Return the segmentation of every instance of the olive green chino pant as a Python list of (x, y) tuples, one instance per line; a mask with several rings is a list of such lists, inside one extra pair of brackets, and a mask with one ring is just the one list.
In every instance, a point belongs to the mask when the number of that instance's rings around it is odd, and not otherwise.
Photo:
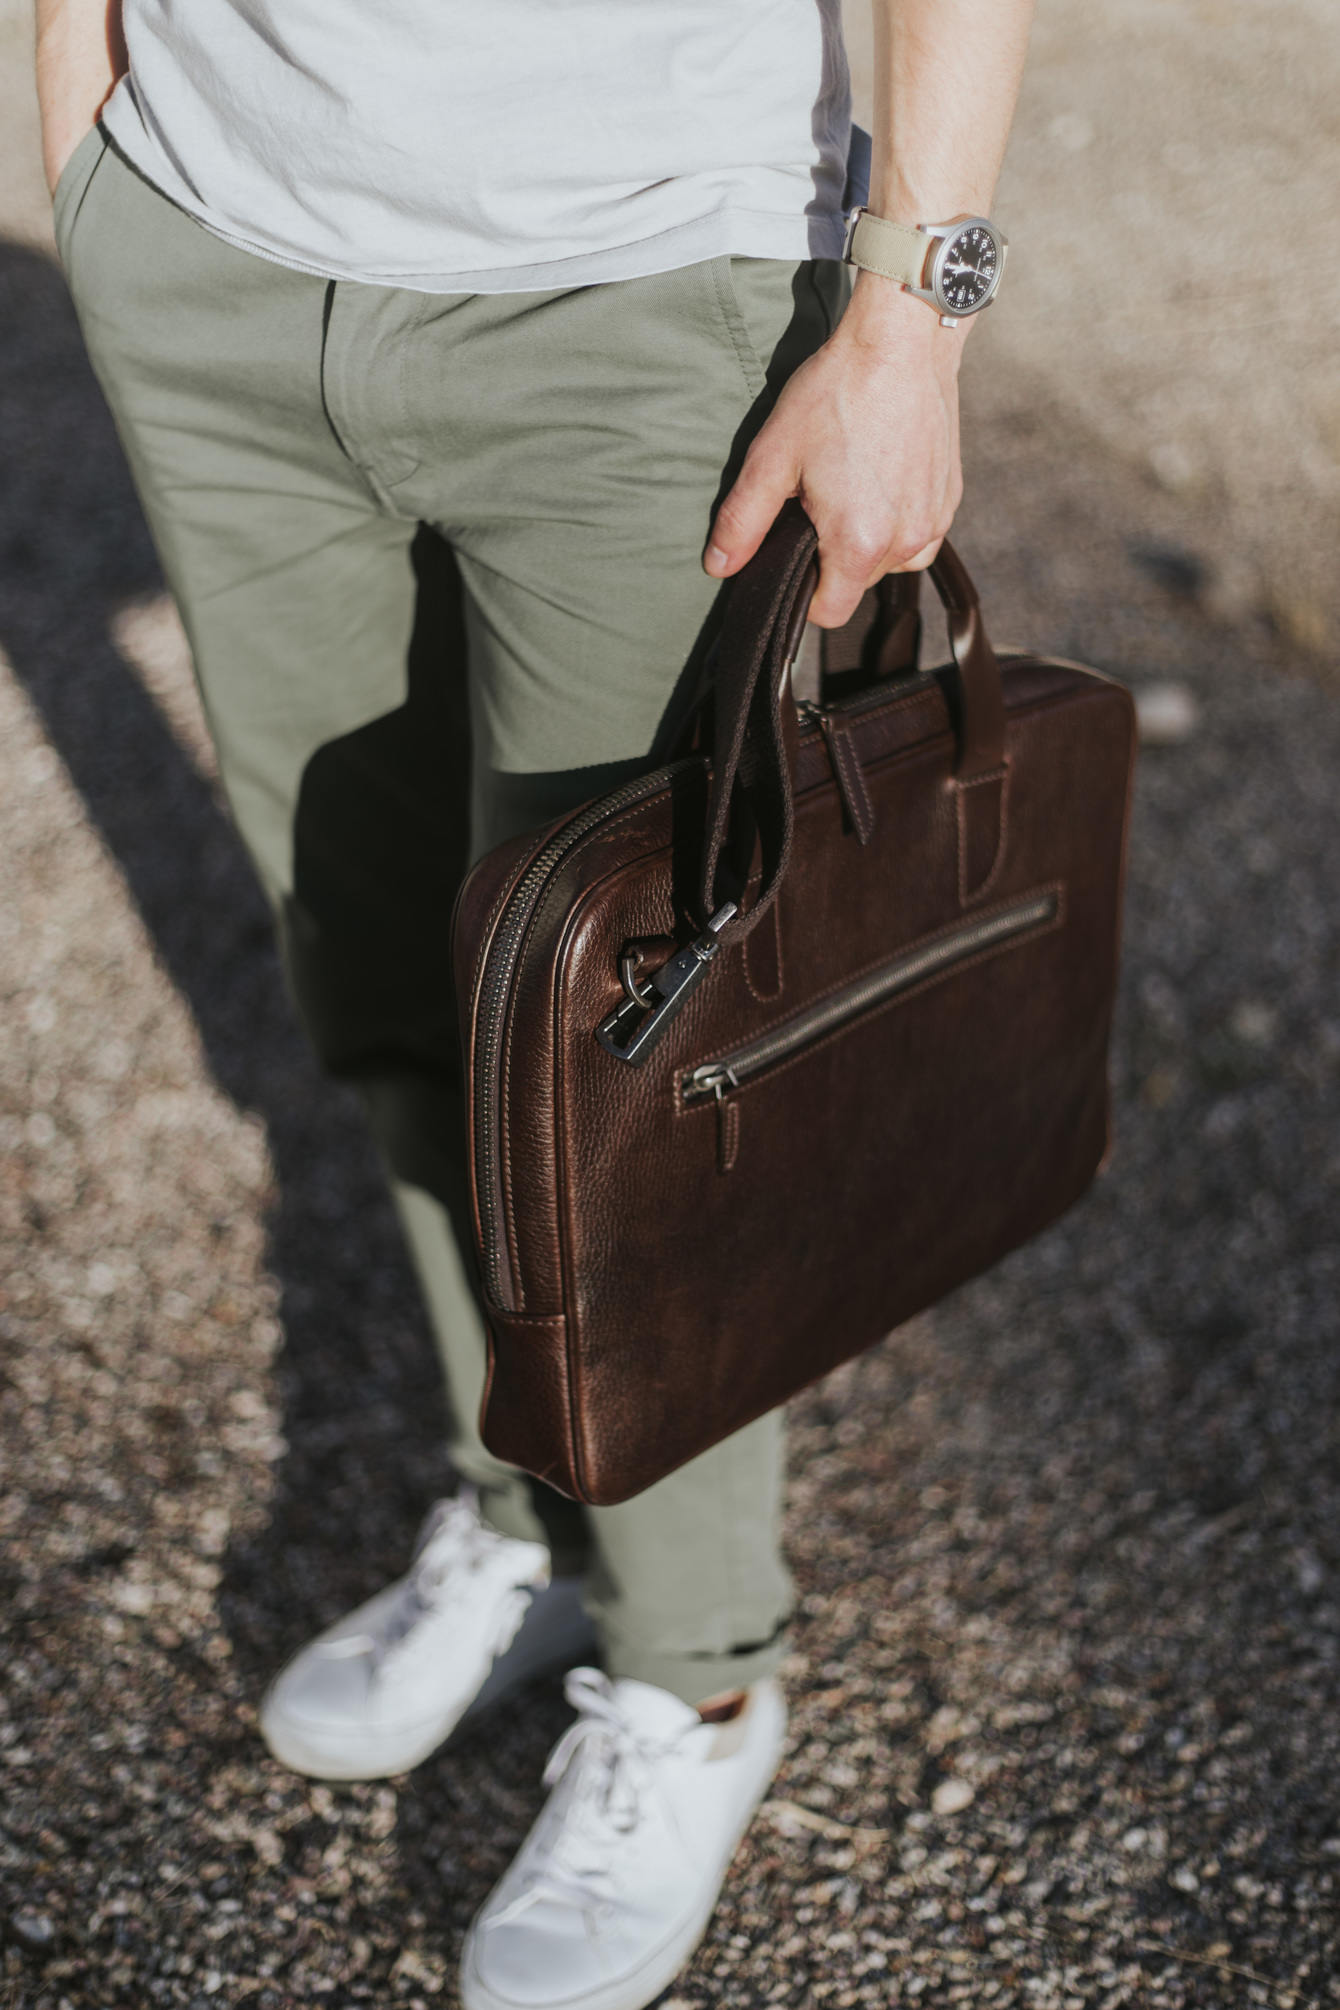
[[(840, 266), (722, 257), (649, 278), (538, 293), (453, 296), (324, 279), (227, 244), (162, 195), (95, 128), (79, 145), (55, 192), (55, 234), (87, 347), (109, 405), (188, 637), (229, 803), (277, 916), (289, 985), (324, 1064), (361, 1089), (424, 1289), (447, 1377), (453, 1464), (478, 1487), (485, 1518), (502, 1532), (549, 1541), (558, 1569), (581, 1570), (611, 1672), (657, 1683), (694, 1702), (775, 1668), (792, 1594), (779, 1546), (783, 1442), (781, 1413), (770, 1414), (624, 1505), (585, 1511), (491, 1456), (477, 1434), (487, 1345), (470, 1250), (458, 1038), (447, 951), (452, 896), (469, 859), (662, 759), (694, 687), (718, 592), (699, 564), (714, 505), (787, 371), (828, 336), (844, 295)], [(458, 570), (459, 648), (425, 633), (424, 606), (441, 574), (430, 545)]]

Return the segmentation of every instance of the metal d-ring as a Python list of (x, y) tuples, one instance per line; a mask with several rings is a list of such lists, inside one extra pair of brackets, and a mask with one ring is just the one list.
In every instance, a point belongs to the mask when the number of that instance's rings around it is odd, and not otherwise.
[(643, 951), (639, 946), (623, 951), (620, 961), (620, 976), (626, 995), (647, 1010), (651, 1010), (659, 1001), (654, 993), (650, 993), (639, 986), (633, 973), (643, 957)]

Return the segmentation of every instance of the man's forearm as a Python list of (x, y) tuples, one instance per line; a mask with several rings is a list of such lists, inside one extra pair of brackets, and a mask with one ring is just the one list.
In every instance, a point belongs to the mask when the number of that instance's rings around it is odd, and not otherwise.
[(910, 224), (940, 221), (964, 213), (989, 214), (1017, 100), (1034, 0), (874, 0), (874, 140), (869, 208), (876, 214)]
[[(868, 206), (874, 214), (907, 224), (940, 222), (965, 213), (989, 214), (1017, 100), (1035, 0), (872, 0), (874, 24), (873, 148)], [(908, 324), (925, 341), (931, 341), (928, 311), (880, 275), (858, 274), (853, 293), (852, 329), (878, 339), (882, 328)], [(937, 333), (932, 346), (959, 349), (973, 323), (966, 319), (953, 336)]]
[(91, 126), (113, 86), (127, 66), (121, 27), (121, 0), (36, 0), (36, 67), (45, 172), (51, 190), (77, 142)]

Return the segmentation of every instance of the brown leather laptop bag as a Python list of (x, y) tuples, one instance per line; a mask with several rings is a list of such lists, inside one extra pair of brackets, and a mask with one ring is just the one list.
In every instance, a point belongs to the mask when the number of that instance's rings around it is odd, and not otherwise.
[(489, 1448), (579, 1500), (606, 1505), (629, 1497), (879, 1338), (1046, 1226), (1086, 1189), (1109, 1136), (1107, 1067), (1135, 730), (1124, 688), (1073, 663), (991, 651), (968, 576), (947, 543), (930, 574), (948, 613), (953, 660), (943, 671), (915, 672), (915, 578), (889, 579), (864, 605), (872, 619), (854, 667), (827, 676), (821, 705), (793, 703), (789, 679), (815, 577), (815, 532), (793, 503), (730, 590), (710, 697), (713, 741), (479, 860), (457, 899), (453, 944), (464, 1035), (477, 1249), (493, 1344), (481, 1426)]

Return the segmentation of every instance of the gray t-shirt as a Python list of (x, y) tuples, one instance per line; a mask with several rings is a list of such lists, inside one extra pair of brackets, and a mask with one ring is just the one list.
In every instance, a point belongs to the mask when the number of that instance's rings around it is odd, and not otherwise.
[(838, 0), (377, 0), (124, 0), (124, 27), (131, 65), (102, 114), (114, 142), (150, 180), (217, 234), (274, 260), (323, 275), (438, 292), (534, 291), (644, 275), (728, 253), (789, 259), (838, 255), (851, 106)]

